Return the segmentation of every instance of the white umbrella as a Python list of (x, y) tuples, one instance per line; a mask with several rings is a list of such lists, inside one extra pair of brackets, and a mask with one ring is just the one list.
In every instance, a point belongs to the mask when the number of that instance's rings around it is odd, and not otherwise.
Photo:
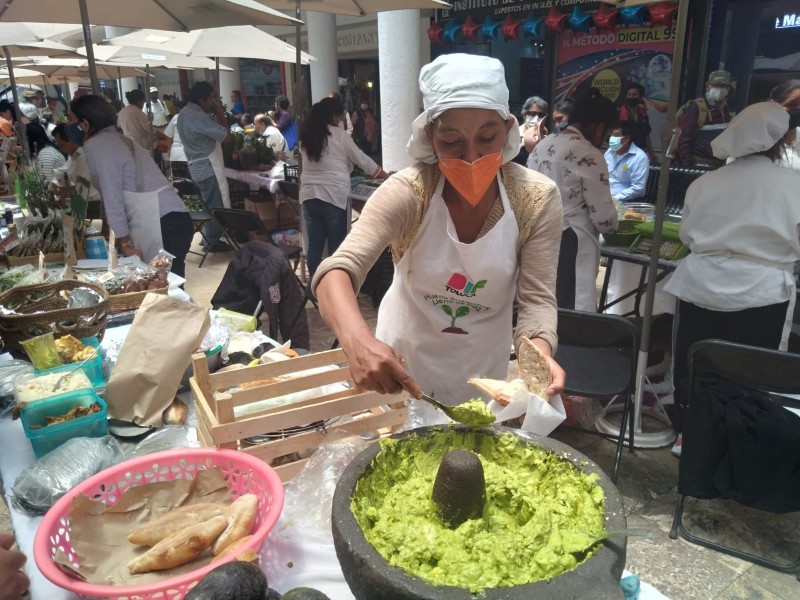
[[(126, 46), (108, 46), (94, 44), (93, 51), (95, 58), (99, 61), (141, 66), (162, 67), (170, 69), (215, 69), (215, 64), (213, 60), (202, 56), (191, 56), (144, 47)], [(81, 47), (76, 51), (82, 55), (88, 55), (87, 47)], [(233, 70), (223, 66), (222, 70)]]
[[(301, 8), (308, 11), (340, 14), (344, 15), (363, 16), (368, 13), (380, 12), (394, 10), (425, 8), (430, 9), (445, 9), (452, 8), (450, 3), (440, 0), (300, 0)], [(297, 0), (263, 0), (263, 4), (268, 4), (271, 8), (286, 10), (296, 10)]]
[[(13, 70), (14, 77), (25, 78), (36, 78), (37, 81), (41, 81), (41, 77), (45, 74), (40, 71), (24, 68), (17, 68)], [(7, 67), (0, 67), (0, 81), (5, 82), (9, 82), (11, 79), (11, 75)]]
[(109, 0), (0, 0), (0, 22), (15, 22), (81, 23), (89, 61), (93, 92), (99, 93), (97, 78), (92, 69), (93, 60), (90, 24), (137, 28), (154, 28), (166, 30), (181, 31), (211, 27), (246, 24), (271, 25), (287, 25), (293, 23), (294, 19), (252, 0)]
[[(4, 22), (0, 22), (0, 46), (23, 45), (64, 49), (70, 50), (70, 47), (48, 39), (78, 29), (80, 25), (16, 22), (7, 22), (0, 7), (0, 18)], [(1, 7), (5, 0), (0, 3)]]
[[(49, 78), (62, 81), (66, 78), (71, 81), (89, 79), (89, 67), (87, 58), (78, 59), (49, 59), (22, 66), (34, 68), (43, 75)], [(115, 80), (120, 77), (145, 77), (145, 70), (138, 65), (125, 65), (110, 63), (96, 62), (96, 71), (99, 78), (107, 80)], [(15, 69), (15, 76), (19, 71)]]
[(1, 54), (4, 59), (7, 55), (11, 60), (19, 62), (29, 62), (36, 59), (64, 57), (77, 57), (76, 50), (67, 46), (62, 49), (46, 47), (19, 45), (11, 45), (7, 46), (2, 46)]
[[(295, 62), (297, 48), (253, 26), (246, 25), (203, 29), (187, 32), (172, 32), (150, 29), (145, 29), (107, 40), (105, 43), (112, 46), (131, 46), (154, 49), (159, 51), (172, 52), (191, 57), (236, 58), (250, 58), (283, 62)], [(302, 62), (307, 65), (313, 57), (302, 51)], [(101, 56), (99, 48), (95, 55)]]

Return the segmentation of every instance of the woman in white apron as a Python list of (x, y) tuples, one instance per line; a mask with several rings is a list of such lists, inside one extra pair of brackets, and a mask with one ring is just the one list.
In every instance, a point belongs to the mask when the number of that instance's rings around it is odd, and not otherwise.
[(606, 98), (596, 88), (592, 88), (577, 99), (571, 111), (567, 128), (548, 137), (535, 147), (529, 157), (527, 166), (552, 179), (559, 188), (562, 197), (565, 237), (572, 230), (577, 238), (577, 255), (573, 264), (570, 254), (564, 252), (559, 263), (559, 279), (572, 279), (573, 268), (575, 283), (574, 306), (570, 305), (571, 297), (566, 301), (559, 300), (560, 307), (592, 312), (597, 311), (596, 283), (600, 259), (599, 233), (614, 232), (618, 225), (618, 216), (610, 193), (608, 168), (600, 148), (617, 118), (617, 112), (612, 102)]
[(83, 133), (83, 150), (93, 183), (101, 193), (108, 225), (115, 235), (120, 250), (124, 256), (136, 255), (149, 262), (162, 248), (173, 255), (172, 271), (181, 277), (185, 275), (185, 258), (190, 246), (194, 230), (186, 207), (145, 149), (116, 131), (116, 115), (111, 104), (97, 95), (85, 95), (71, 102), (70, 111), (73, 122), (70, 127), (78, 126)]
[(800, 203), (796, 197), (800, 186), (800, 173), (778, 165), (774, 162), (795, 139), (800, 114), (791, 115), (776, 102), (761, 102), (745, 108), (711, 144), (715, 156), (721, 160), (736, 158), (733, 162), (696, 180), (686, 192), (680, 238), (692, 251), (678, 266), (665, 290), (678, 298), (673, 333), (675, 399), (679, 407), (686, 406), (689, 347), (695, 342), (706, 339), (721, 339), (739, 343), (777, 349), (786, 349), (788, 317), (792, 314), (796, 294), (793, 265), (800, 257)]
[[(358, 386), (392, 394), (404, 389), (417, 399), (423, 390), (447, 404), (458, 404), (478, 395), (465, 382), (471, 376), (505, 379), (512, 345), (512, 303), (517, 296), (520, 310), (514, 338), (529, 337), (548, 358), (556, 351), (555, 272), (561, 227), (561, 211), (558, 191), (549, 180), (510, 162), (519, 150), (519, 128), (508, 110), (508, 94), (502, 64), (495, 59), (450, 53), (425, 66), (419, 76), (425, 111), (413, 122), (409, 153), (419, 162), (389, 178), (373, 195), (340, 249), (320, 265), (312, 284), (318, 296), (322, 315), (340, 340)], [(375, 337), (359, 313), (356, 295), (370, 267), (387, 246), (391, 244), (396, 267), (393, 282), (380, 307)], [(550, 357), (553, 380), (551, 394), (563, 388), (564, 373)]]

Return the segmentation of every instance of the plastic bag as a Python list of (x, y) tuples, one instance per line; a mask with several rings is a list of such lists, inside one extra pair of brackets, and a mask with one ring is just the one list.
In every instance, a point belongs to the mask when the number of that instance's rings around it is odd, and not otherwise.
[(21, 360), (12, 360), (0, 362), (0, 417), (4, 416), (13, 409), (16, 404), (15, 389), (14, 383), (16, 378), (21, 375), (32, 375), (34, 371), (32, 364), (30, 362)]
[(19, 285), (22, 280), (28, 275), (36, 269), (31, 265), (21, 265), (10, 269), (1, 275), (0, 276), (0, 293)]
[(89, 477), (120, 462), (124, 457), (121, 447), (113, 437), (105, 436), (100, 438), (74, 438), (48, 453), (20, 473), (12, 487), (12, 501), (17, 508), (31, 516), (44, 514), (64, 494)]
[(139, 457), (147, 454), (180, 448), (191, 447), (198, 444), (193, 444), (189, 441), (188, 436), (190, 428), (183, 425), (176, 426), (165, 426), (147, 437), (136, 445), (133, 449), (126, 453), (125, 460)]
[(345, 468), (357, 455), (370, 444), (358, 437), (350, 437), (321, 445), (309, 459), (301, 471), (285, 485), (285, 496), (283, 516), (308, 533), (329, 536), (331, 528), (331, 504), (336, 485)]

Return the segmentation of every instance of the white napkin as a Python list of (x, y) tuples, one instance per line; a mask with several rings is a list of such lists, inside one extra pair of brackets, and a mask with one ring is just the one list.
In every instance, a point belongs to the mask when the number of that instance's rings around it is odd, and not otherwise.
[(509, 383), (516, 388), (508, 405), (504, 406), (493, 400), (489, 402), (488, 408), (495, 415), (497, 422), (502, 422), (526, 414), (520, 429), (536, 434), (547, 436), (560, 424), (567, 418), (560, 394), (553, 396), (549, 402), (539, 396), (529, 392), (521, 379), (516, 379)]

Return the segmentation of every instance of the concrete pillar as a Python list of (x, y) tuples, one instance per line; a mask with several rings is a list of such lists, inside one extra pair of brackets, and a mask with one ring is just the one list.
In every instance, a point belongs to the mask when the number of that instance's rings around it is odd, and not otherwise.
[(420, 112), (421, 101), (418, 85), (418, 78), (421, 65), (421, 38), (419, 30), (421, 19), (419, 10), (399, 10), (378, 13), (378, 29), (381, 103), (382, 166), (385, 171), (399, 170), (411, 165), (413, 161), (405, 149), (410, 136), (410, 125)]
[[(119, 98), (123, 106), (127, 105), (127, 101), (125, 99), (125, 93), (138, 88), (139, 79), (135, 77), (127, 77), (121, 79), (121, 90), (122, 94)], [(133, 32), (135, 29), (123, 27), (106, 26), (105, 29), (107, 39), (111, 39), (117, 37)], [(148, 82), (146, 88), (149, 88), (150, 84)], [(147, 93), (147, 89), (145, 89), (145, 93)], [(115, 92), (117, 87), (115, 86)]]
[(234, 90), (241, 90), (241, 86), (239, 64), (239, 58), (220, 58), (220, 66), (232, 67), (233, 71), (220, 71), (220, 78), (219, 93), (223, 103), (229, 107), (231, 106), (230, 93)]
[(306, 12), (306, 21), (308, 33), (309, 53), (317, 58), (317, 61), (312, 61), (310, 67), (311, 89), (311, 102), (314, 103), (326, 97), (330, 92), (338, 90), (338, 70), (336, 24), (336, 15), (329, 13)]

